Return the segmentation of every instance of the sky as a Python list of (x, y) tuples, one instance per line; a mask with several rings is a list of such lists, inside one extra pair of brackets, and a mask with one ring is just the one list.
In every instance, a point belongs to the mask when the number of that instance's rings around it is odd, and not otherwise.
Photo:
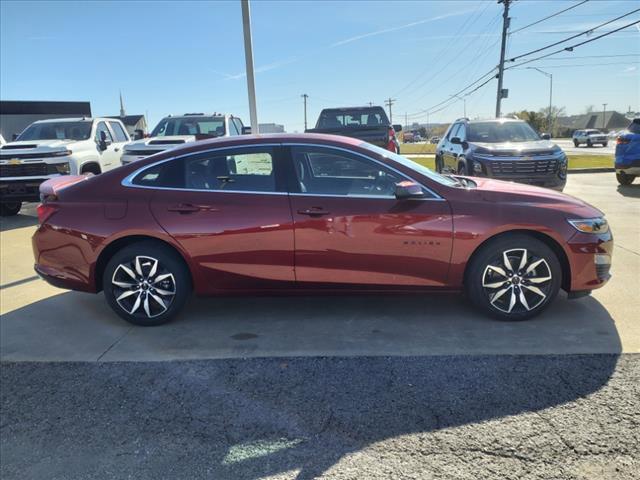
[[(448, 122), (464, 114), (464, 102), (450, 97), (495, 67), (499, 61), (502, 6), (494, 0), (470, 1), (282, 1), (252, 0), (251, 7), (258, 117), (260, 123), (281, 123), (289, 131), (304, 130), (302, 93), (308, 94), (308, 119), (312, 127), (321, 108), (383, 103), (393, 97), (393, 123), (417, 122)], [(127, 114), (147, 114), (151, 128), (165, 115), (189, 112), (227, 112), (249, 122), (240, 1), (101, 1), (77, 2), (0, 0), (0, 99), (5, 100), (91, 101), (93, 115), (116, 115), (119, 111), (119, 91), (123, 94)], [(553, 104), (572, 114), (584, 113), (587, 107), (640, 111), (640, 27), (636, 25), (573, 50), (527, 64), (553, 74)], [(512, 5), (507, 58), (528, 52), (589, 29), (640, 7), (636, 1), (589, 1), (551, 19), (522, 30), (515, 30), (577, 3), (568, 1), (516, 0)], [(503, 101), (503, 113), (522, 110), (538, 110), (549, 104), (549, 78), (525, 66), (505, 71), (504, 88), (509, 88), (509, 97)], [(497, 85), (495, 79), (465, 98), (468, 118), (493, 118)], [(640, 19), (638, 12), (538, 55), (589, 39)]]

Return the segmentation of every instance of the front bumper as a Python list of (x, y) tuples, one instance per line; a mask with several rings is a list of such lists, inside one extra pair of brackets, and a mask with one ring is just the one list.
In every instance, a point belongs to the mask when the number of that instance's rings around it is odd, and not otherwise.
[(11, 201), (32, 202), (36, 202), (40, 201), (39, 190), (40, 184), (44, 182), (48, 178), (36, 178), (38, 179), (22, 180), (0, 180), (0, 201)]
[(601, 234), (589, 234), (577, 232), (569, 241), (567, 244), (570, 253), (569, 260), (571, 271), (571, 284), (568, 291), (577, 292), (596, 289), (605, 285), (611, 277), (610, 270), (614, 243), (611, 231)]

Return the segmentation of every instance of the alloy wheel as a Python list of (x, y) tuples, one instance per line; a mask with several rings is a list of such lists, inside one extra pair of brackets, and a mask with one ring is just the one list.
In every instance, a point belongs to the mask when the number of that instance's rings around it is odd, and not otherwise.
[(510, 314), (529, 312), (542, 305), (552, 291), (552, 275), (550, 266), (545, 259), (529, 253), (527, 249), (519, 248), (504, 251), (501, 256), (496, 257), (495, 261), (485, 267), (482, 277), (482, 286), (489, 300), (491, 306), (502, 312)]
[(163, 267), (157, 259), (147, 256), (136, 256), (130, 263), (119, 263), (113, 274), (111, 281), (115, 300), (124, 311), (131, 315), (144, 318), (153, 318), (163, 314), (168, 310), (177, 292), (174, 275)]

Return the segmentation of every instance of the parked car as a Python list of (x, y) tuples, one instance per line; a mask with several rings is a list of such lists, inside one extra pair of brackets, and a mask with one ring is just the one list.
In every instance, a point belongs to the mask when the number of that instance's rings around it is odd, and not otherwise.
[(440, 139), (440, 137), (436, 136), (432, 136), (430, 139), (430, 143), (432, 144), (436, 144), (439, 143)]
[(391, 124), (383, 108), (379, 106), (365, 107), (329, 108), (321, 111), (315, 128), (306, 130), (307, 133), (321, 133), (346, 136), (363, 140), (396, 153), (400, 152), (399, 142), (395, 133), (402, 131), (402, 126)]
[(122, 164), (127, 164), (180, 145), (208, 138), (213, 138), (240, 135), (247, 132), (247, 128), (243, 124), (240, 118), (230, 115), (215, 113), (211, 114), (197, 113), (188, 113), (183, 115), (165, 117), (158, 124), (147, 138), (136, 140), (125, 147), (121, 160)]
[(22, 202), (39, 201), (39, 185), (47, 179), (61, 175), (98, 174), (120, 166), (121, 149), (131, 140), (124, 125), (120, 120), (107, 118), (69, 118), (37, 121), (33, 123), (20, 134), (16, 140), (0, 147), (0, 215), (5, 216), (15, 215), (20, 211)]
[(464, 290), (477, 307), (503, 320), (523, 320), (539, 313), (552, 302), (561, 287), (572, 297), (583, 295), (607, 283), (614, 241), (602, 212), (580, 200), (551, 190), (488, 179), (441, 175), (394, 153), (358, 139), (325, 135), (278, 134), (208, 140), (178, 147), (97, 177), (74, 177), (72, 184), (54, 178), (40, 187), (44, 201), (38, 208), (39, 226), (33, 237), (36, 272), (57, 287), (92, 292), (103, 291), (109, 304), (124, 320), (141, 325), (160, 325), (179, 311), (193, 290), (197, 295), (370, 292), (378, 293)]
[(607, 134), (595, 129), (588, 129), (586, 130), (576, 130), (573, 135), (573, 142), (575, 147), (578, 147), (582, 144), (586, 144), (589, 148), (596, 144), (600, 144), (605, 148), (608, 144), (608, 138)]
[(615, 162), (616, 175), (618, 182), (622, 185), (630, 185), (638, 175), (640, 177), (640, 118), (635, 118), (626, 131), (619, 135), (616, 141)]
[(560, 147), (547, 139), (540, 136), (525, 121), (513, 119), (471, 120), (461, 118), (452, 123), (436, 148), (436, 171), (444, 173), (453, 173), (494, 178), (550, 188), (562, 191), (566, 183), (567, 171), (567, 157)]

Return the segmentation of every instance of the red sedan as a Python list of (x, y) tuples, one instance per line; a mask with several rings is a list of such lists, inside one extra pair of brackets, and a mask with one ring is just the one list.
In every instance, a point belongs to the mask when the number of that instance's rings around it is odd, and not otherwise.
[(481, 309), (501, 319), (520, 320), (532, 317), (550, 304), (561, 287), (575, 298), (607, 283), (613, 246), (612, 236), (601, 211), (575, 198), (546, 189), (488, 179), (440, 175), (403, 157), (355, 139), (319, 134), (246, 136), (206, 141), (167, 151), (95, 177), (61, 177), (43, 184), (38, 228), (33, 238), (36, 272), (50, 283), (59, 287), (96, 293), (102, 290), (115, 313), (138, 325), (158, 325), (177, 314), (192, 291), (199, 295), (365, 292), (462, 291)]

